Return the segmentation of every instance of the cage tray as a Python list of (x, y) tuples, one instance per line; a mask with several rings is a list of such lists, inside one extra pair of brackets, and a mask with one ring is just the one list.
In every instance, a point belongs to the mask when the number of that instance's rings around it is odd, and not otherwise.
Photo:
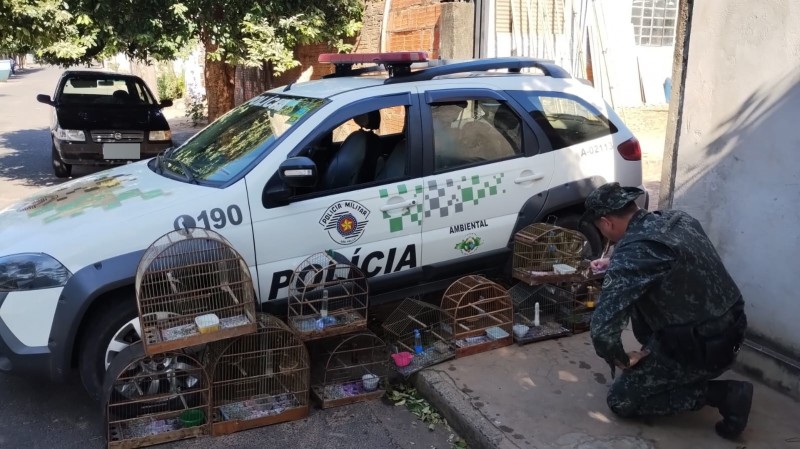
[(151, 355), (192, 346), (199, 345), (256, 332), (257, 328), (256, 322), (244, 315), (237, 315), (232, 317), (220, 318), (220, 329), (206, 333), (200, 333), (196, 324), (192, 323), (175, 326), (163, 329), (159, 332), (155, 327), (149, 327), (142, 330), (146, 341), (145, 350), (147, 354)]
[(177, 418), (154, 419), (153, 417), (143, 417), (113, 424), (109, 429), (109, 436), (108, 447), (118, 449), (129, 449), (152, 445), (200, 436), (203, 432), (203, 426), (183, 428)]
[(377, 388), (376, 390), (368, 391), (364, 389), (362, 381), (359, 380), (355, 381), (323, 386), (319, 385), (313, 386), (311, 390), (323, 408), (340, 406), (381, 397), (386, 392), (381, 387)]
[(352, 310), (337, 310), (329, 313), (328, 320), (334, 320), (336, 321), (322, 324), (321, 317), (315, 316), (306, 316), (292, 317), (290, 320), (291, 326), (297, 331), (298, 335), (301, 340), (307, 340), (326, 337), (350, 332), (366, 327), (367, 319), (357, 312)]
[(420, 370), (434, 365), (455, 357), (455, 352), (445, 344), (442, 343), (445, 347), (443, 351), (441, 347), (431, 347), (427, 348), (421, 353), (414, 354), (414, 357), (409, 365), (402, 367), (394, 366), (397, 372), (405, 377), (407, 377)]
[(288, 409), (299, 406), (299, 402), (293, 394), (284, 393), (277, 395), (257, 395), (248, 400), (230, 403), (218, 407), (221, 417), (225, 420), (248, 420), (277, 415), (282, 413)]
[(560, 324), (556, 322), (551, 321), (539, 326), (533, 326), (531, 325), (527, 333), (521, 338), (515, 336), (515, 341), (520, 345), (522, 345), (534, 342), (571, 335), (571, 331), (564, 327)]

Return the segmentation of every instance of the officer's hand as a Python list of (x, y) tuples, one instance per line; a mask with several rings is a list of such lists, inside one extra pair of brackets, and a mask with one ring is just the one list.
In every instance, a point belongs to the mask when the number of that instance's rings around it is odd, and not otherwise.
[(607, 270), (610, 263), (610, 258), (600, 258), (602, 259), (597, 259), (590, 262), (590, 266), (593, 272), (596, 273), (603, 272)]
[(650, 354), (650, 350), (645, 349), (641, 351), (633, 351), (628, 353), (629, 360), (629, 364), (628, 369), (634, 366), (647, 356)]

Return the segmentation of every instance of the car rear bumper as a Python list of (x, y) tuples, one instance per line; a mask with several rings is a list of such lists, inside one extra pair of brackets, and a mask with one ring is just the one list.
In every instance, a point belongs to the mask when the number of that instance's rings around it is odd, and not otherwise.
[(155, 157), (158, 153), (174, 145), (172, 141), (156, 142), (140, 142), (140, 159), (108, 159), (103, 156), (103, 144), (91, 142), (71, 142), (54, 139), (55, 146), (62, 161), (68, 164), (89, 165), (113, 165), (122, 164), (133, 161)]

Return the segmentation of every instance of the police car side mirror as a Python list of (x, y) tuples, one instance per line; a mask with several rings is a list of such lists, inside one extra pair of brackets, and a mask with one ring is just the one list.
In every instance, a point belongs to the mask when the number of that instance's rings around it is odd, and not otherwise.
[(318, 176), (316, 164), (309, 157), (293, 157), (286, 160), (281, 163), (278, 170), (280, 179), (288, 186), (293, 188), (306, 187), (312, 187), (316, 185)]

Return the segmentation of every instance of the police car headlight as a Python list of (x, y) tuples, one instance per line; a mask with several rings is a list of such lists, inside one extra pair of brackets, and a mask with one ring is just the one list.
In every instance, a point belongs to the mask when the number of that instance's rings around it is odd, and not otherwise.
[(85, 141), (85, 133), (81, 130), (77, 130), (63, 129), (59, 126), (56, 130), (56, 136), (59, 140), (66, 141), (70, 141), (81, 142)]
[(58, 261), (47, 254), (37, 253), (24, 253), (0, 257), (0, 291), (14, 291), (31, 290), (64, 286), (72, 274)]

